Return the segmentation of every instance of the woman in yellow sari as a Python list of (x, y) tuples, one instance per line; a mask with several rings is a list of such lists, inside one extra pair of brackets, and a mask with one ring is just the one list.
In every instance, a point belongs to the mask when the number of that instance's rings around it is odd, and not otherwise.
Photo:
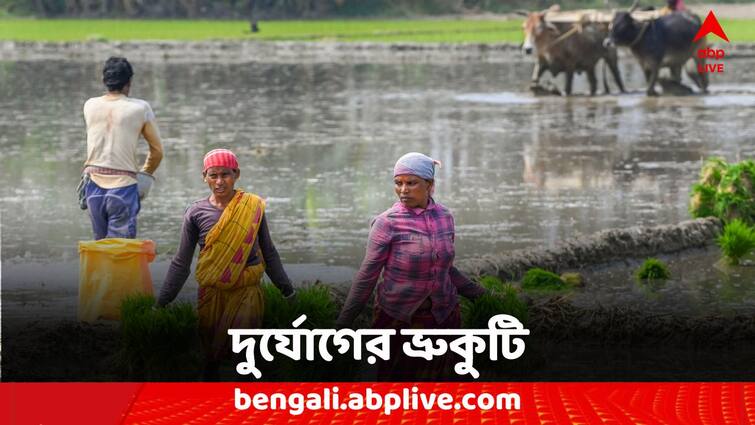
[(175, 298), (188, 277), (196, 245), (201, 246), (196, 271), (196, 276), (199, 287), (197, 304), (201, 345), (205, 359), (204, 378), (210, 380), (217, 378), (220, 361), (231, 354), (228, 328), (261, 328), (264, 309), (263, 291), (260, 283), (264, 271), (287, 298), (293, 296), (294, 291), (270, 236), (264, 211), (265, 203), (260, 197), (234, 187), (240, 173), (237, 158), (230, 150), (217, 149), (205, 154), (203, 176), (211, 191), (210, 196), (194, 202), (185, 211), (180, 245), (167, 274), (158, 299), (158, 306), (164, 306)]

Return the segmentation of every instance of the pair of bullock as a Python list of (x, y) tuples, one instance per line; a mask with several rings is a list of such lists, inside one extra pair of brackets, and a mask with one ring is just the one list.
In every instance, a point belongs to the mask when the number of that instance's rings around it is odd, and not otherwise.
[[(586, 72), (592, 96), (598, 91), (595, 67), (598, 61), (602, 59), (611, 72), (620, 92), (625, 92), (618, 66), (616, 46), (628, 47), (639, 62), (647, 82), (647, 96), (657, 95), (655, 88), (660, 68), (668, 66), (671, 76), (670, 81), (681, 86), (681, 70), (691, 58), (695, 61), (685, 68), (686, 73), (703, 92), (707, 91), (708, 82), (707, 75), (698, 73), (698, 65), (704, 67), (705, 59), (696, 55), (697, 50), (705, 48), (705, 38), (692, 42), (700, 26), (699, 17), (687, 12), (674, 12), (639, 21), (633, 17), (632, 13), (636, 7), (636, 3), (630, 10), (615, 13), (609, 24), (598, 19), (581, 19), (576, 22), (548, 19), (547, 14), (559, 11), (557, 5), (545, 11), (528, 13), (523, 25), (525, 38), (522, 48), (525, 54), (537, 53), (537, 61), (532, 75), (531, 88), (536, 88), (543, 73), (548, 70), (555, 76), (563, 72), (566, 76), (564, 94), (571, 95), (573, 74)], [(604, 88), (607, 94), (609, 90), (604, 71)]]

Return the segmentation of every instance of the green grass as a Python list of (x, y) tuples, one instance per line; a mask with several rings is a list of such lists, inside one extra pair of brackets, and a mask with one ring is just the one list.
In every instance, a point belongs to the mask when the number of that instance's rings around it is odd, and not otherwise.
[(249, 24), (245, 21), (134, 20), (27, 19), (1, 19), (0, 24), (0, 39), (8, 40), (55, 41), (84, 41), (94, 39), (119, 40), (192, 40), (225, 39), (323, 41), (428, 42), (522, 42), (521, 21), (437, 20), (333, 20), (311, 21), (264, 21), (260, 23), (261, 32), (253, 34), (249, 31)]
[[(64, 41), (110, 40), (117, 41), (140, 40), (183, 40), (190, 41), (216, 39), (282, 40), (301, 41), (335, 41), (356, 42), (361, 41), (386, 42), (498, 43), (503, 42), (522, 42), (521, 20), (436, 20), (432, 19), (414, 20), (319, 20), (297, 21), (261, 21), (259, 33), (251, 34), (247, 21), (188, 20), (40, 19), (0, 18), (0, 40)], [(755, 42), (755, 20), (721, 20), (721, 24), (732, 42)]]
[[(399, 20), (348, 20), (264, 21), (260, 22), (261, 32), (254, 34), (250, 33), (248, 21), (185, 20), (37, 19), (2, 18), (0, 22), (0, 40), (64, 41), (111, 40), (117, 41), (138, 40), (187, 40), (232, 39), (317, 41), (328, 40), (334, 41), (413, 42), (484, 43), (512, 42), (517, 43), (522, 42), (521, 20)], [(755, 42), (755, 20), (721, 20), (721, 24), (732, 42)]]
[[(721, 19), (719, 21), (729, 39), (732, 43), (751, 42), (755, 41), (755, 20), (749, 19), (739, 19), (735, 20), (729, 19)], [(722, 44), (725, 50), (726, 42), (714, 36), (709, 36), (708, 41)]]

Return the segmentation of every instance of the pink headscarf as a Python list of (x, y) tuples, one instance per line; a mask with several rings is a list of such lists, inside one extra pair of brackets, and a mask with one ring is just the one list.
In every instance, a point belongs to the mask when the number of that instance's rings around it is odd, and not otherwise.
[(205, 154), (203, 161), (204, 165), (203, 172), (212, 167), (223, 167), (236, 170), (239, 169), (238, 162), (236, 155), (229, 150), (225, 149), (215, 149)]

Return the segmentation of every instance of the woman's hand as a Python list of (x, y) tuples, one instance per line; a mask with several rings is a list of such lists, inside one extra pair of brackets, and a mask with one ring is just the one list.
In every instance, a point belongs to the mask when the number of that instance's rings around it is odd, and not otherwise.
[(290, 305), (294, 305), (297, 300), (297, 293), (295, 290), (291, 290), (293, 291), (288, 295), (283, 297), (289, 304)]

